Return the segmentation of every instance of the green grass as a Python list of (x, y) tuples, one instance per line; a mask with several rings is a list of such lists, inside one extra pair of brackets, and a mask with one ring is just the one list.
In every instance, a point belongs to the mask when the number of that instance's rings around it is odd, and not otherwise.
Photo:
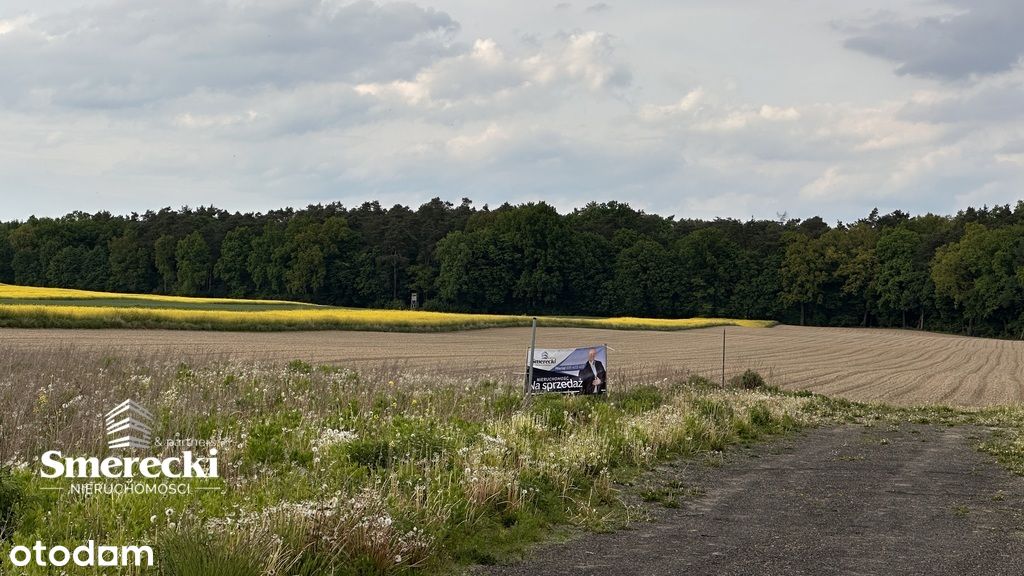
[[(447, 574), (468, 564), (494, 564), (520, 556), (531, 544), (569, 530), (605, 531), (623, 526), (629, 518), (623, 495), (628, 489), (652, 505), (673, 508), (701, 494), (701, 489), (678, 481), (628, 488), (652, 469), (685, 457), (713, 464), (731, 447), (810, 426), (850, 423), (867, 427), (917, 423), (988, 426), (996, 433), (979, 428), (979, 447), (1013, 470), (1024, 474), (1024, 411), (1017, 407), (962, 411), (943, 407), (903, 408), (858, 403), (806, 393), (784, 393), (770, 387), (720, 389), (702, 378), (624, 382), (607, 397), (540, 396), (523, 400), (518, 382), (445, 377), (429, 373), (360, 372), (298, 361), (278, 365), (208, 362), (189, 365), (158, 358), (128, 358), (55, 349), (22, 356), (0, 354), (0, 413), (0, 559), (15, 545), (40, 541), (72, 547), (89, 539), (112, 545), (153, 544), (161, 566), (143, 573), (176, 576), (207, 574), (252, 575)], [(80, 498), (48, 489), (67, 485), (42, 479), (35, 473), (40, 453), (57, 447), (69, 455), (104, 455), (103, 412), (127, 397), (138, 400), (156, 414), (155, 436), (214, 440), (221, 448), (221, 478), (207, 485), (221, 489), (181, 495)]]
[[(197, 366), (64, 353), (60, 363), (14, 363), (1, 367), (18, 375), (0, 384), (0, 519), (6, 518), (0, 556), (13, 545), (40, 541), (71, 546), (91, 538), (106, 544), (152, 544), (162, 565), (153, 574), (447, 574), (462, 564), (503, 562), (522, 554), (527, 547), (564, 529), (607, 530), (623, 525), (627, 517), (618, 482), (670, 458), (695, 457), (745, 441), (814, 423), (800, 409), (807, 399), (757, 391), (719, 390), (700, 380), (629, 385), (605, 397), (540, 396), (524, 402), (517, 383), (444, 378), (428, 374), (379, 375), (296, 362), (281, 366), (212, 363)], [(156, 414), (155, 436), (217, 440), (222, 447), (221, 478), (207, 485), (223, 489), (183, 495), (79, 498), (47, 488), (66, 487), (66, 482), (43, 480), (33, 473), (40, 453), (58, 446), (68, 455), (104, 455), (101, 413), (130, 394)], [(665, 499), (684, 497), (686, 490), (674, 489)]]

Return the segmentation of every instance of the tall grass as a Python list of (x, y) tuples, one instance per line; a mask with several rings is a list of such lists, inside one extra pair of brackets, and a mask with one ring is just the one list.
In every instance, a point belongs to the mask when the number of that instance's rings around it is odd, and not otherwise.
[[(160, 562), (155, 574), (365, 574), (444, 573), (457, 564), (499, 562), (563, 523), (599, 530), (625, 521), (616, 482), (663, 459), (724, 449), (733, 443), (813, 423), (817, 418), (805, 409), (811, 399), (762, 391), (722, 390), (681, 374), (624, 383), (609, 398), (540, 397), (524, 402), (520, 382), (506, 378), (462, 379), (409, 370), (356, 371), (295, 361), (283, 366), (155, 355), (131, 357), (64, 347), (26, 353), (0, 352), (0, 486), (13, 487), (0, 556), (12, 545), (37, 541), (72, 546), (89, 539), (108, 544), (153, 544)], [(221, 478), (208, 485), (222, 489), (175, 496), (77, 497), (45, 489), (56, 485), (35, 475), (39, 454), (55, 448), (69, 455), (104, 455), (103, 413), (129, 396), (156, 413), (155, 437), (209, 439), (221, 447)], [(179, 449), (163, 447), (153, 452), (169, 456)]]

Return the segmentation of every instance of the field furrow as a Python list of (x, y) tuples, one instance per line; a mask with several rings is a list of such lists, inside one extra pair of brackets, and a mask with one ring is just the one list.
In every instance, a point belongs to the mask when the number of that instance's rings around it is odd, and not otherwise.
[[(903, 330), (823, 328), (780, 326), (769, 329), (729, 327), (727, 333), (726, 377), (750, 368), (760, 371), (773, 383), (789, 389), (804, 389), (866, 401), (883, 401), (901, 405), (939, 403), (966, 406), (983, 406), (1024, 401), (1024, 342), (989, 340)], [(499, 328), (435, 334), (325, 331), (317, 332), (247, 333), (143, 330), (0, 330), (0, 345), (9, 351), (64, 346), (189, 356), (216, 356), (270, 360), (299, 359), (312, 362), (380, 368), (409, 369), (499, 378), (516, 378), (522, 371), (530, 334), (528, 328)], [(722, 328), (713, 328), (674, 332), (630, 331), (574, 328), (549, 328), (539, 331), (538, 347), (564, 347), (606, 343), (611, 347), (610, 364), (621, 371), (664, 375), (685, 371), (697, 372), (718, 381), (721, 369)]]

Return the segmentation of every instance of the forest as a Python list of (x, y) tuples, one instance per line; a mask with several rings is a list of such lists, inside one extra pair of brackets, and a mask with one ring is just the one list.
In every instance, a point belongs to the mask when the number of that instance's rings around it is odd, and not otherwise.
[(687, 317), (695, 316), (772, 319), (796, 325), (900, 327), (987, 336), (1024, 339), (1024, 204), (965, 209), (952, 216), (873, 212), (856, 222), (830, 224), (819, 218), (739, 221), (734, 219), (696, 220), (649, 214), (619, 202), (593, 203), (564, 214), (544, 202), (476, 208), (468, 198), (456, 204), (436, 198), (414, 209), (399, 204), (387, 209), (374, 201), (349, 209), (338, 203), (259, 213), (232, 213), (212, 207), (170, 209), (121, 216), (103, 212), (0, 223), (0, 283), (124, 292), (287, 299), (337, 306), (401, 308), (408, 306), (413, 292), (425, 310), (600, 316)]

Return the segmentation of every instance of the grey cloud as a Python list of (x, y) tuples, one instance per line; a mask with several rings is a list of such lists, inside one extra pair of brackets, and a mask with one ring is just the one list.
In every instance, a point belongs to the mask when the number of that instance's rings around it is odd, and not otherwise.
[(406, 2), (379, 4), (365, 0), (341, 6), (315, 0), (292, 0), (253, 3), (189, 0), (143, 4), (128, 0), (118, 0), (98, 7), (86, 7), (56, 15), (44, 16), (0, 35), (0, 65), (6, 76), (0, 95), (9, 104), (33, 105), (41, 100), (72, 108), (104, 108), (134, 106), (183, 95), (197, 89), (251, 92), (269, 86), (280, 89), (313, 82), (388, 80), (412, 75), (423, 66), (452, 51), (451, 37), (459, 26), (448, 14)]
[(907, 104), (901, 112), (900, 117), (912, 121), (920, 121), (955, 124), (1004, 123), (1024, 118), (1024, 109), (1020, 106), (1024, 98), (1024, 84), (1017, 79), (979, 87), (964, 93), (947, 94), (931, 99), (913, 101)]
[(591, 13), (597, 13), (607, 11), (612, 7), (610, 5), (604, 2), (600, 2), (589, 6), (586, 8), (586, 12)]
[(956, 12), (948, 15), (927, 17), (908, 21), (901, 21), (890, 16), (866, 25), (844, 23), (837, 26), (853, 35), (844, 44), (848, 48), (898, 63), (897, 74), (954, 80), (980, 75), (1004, 72), (1015, 67), (1024, 53), (1024, 4), (1017, 0), (952, 0)]

